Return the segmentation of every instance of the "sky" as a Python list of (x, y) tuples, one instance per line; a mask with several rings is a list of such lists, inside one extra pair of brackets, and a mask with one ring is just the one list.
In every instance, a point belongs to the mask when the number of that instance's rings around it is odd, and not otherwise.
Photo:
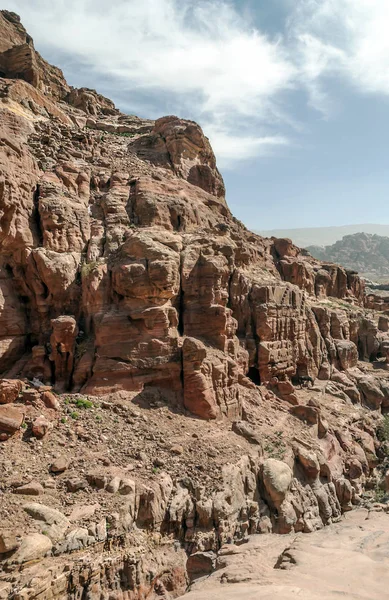
[(249, 227), (258, 230), (370, 223), (389, 223), (389, 0), (116, 0), (110, 3), (99, 0), (8, 0), (3, 7), (18, 13), (40, 52), (46, 60), (61, 67), (70, 85), (93, 88), (112, 99), (123, 112), (149, 118), (172, 114), (197, 121), (211, 141), (227, 190), (227, 201), (233, 213)]

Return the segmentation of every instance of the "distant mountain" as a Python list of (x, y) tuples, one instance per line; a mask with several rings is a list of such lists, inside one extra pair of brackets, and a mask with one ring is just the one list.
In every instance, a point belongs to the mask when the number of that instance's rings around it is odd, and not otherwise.
[(389, 236), (389, 224), (360, 224), (358, 225), (348, 225), (336, 227), (321, 227), (294, 229), (288, 229), (266, 230), (256, 231), (262, 236), (267, 237), (290, 238), (298, 246), (304, 248), (311, 245), (327, 246), (332, 244), (346, 236), (362, 232), (370, 234), (375, 234), (381, 236)]
[(370, 279), (376, 279), (389, 278), (389, 237), (366, 233), (356, 233), (352, 235), (347, 235), (332, 245), (323, 246), (315, 245), (308, 246), (306, 249), (317, 259), (338, 263), (350, 269), (357, 271), (361, 274)]

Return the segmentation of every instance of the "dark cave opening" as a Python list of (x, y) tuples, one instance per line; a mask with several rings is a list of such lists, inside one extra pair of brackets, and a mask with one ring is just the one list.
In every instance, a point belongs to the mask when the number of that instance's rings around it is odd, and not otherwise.
[(254, 367), (250, 367), (246, 375), (255, 385), (261, 385), (260, 373), (259, 372), (258, 368)]
[(41, 220), (39, 211), (39, 207), (40, 187), (38, 184), (34, 193), (33, 200), (34, 207), (33, 209), (32, 218), (35, 225), (37, 238), (38, 238), (38, 244), (40, 247), (43, 246), (43, 234)]

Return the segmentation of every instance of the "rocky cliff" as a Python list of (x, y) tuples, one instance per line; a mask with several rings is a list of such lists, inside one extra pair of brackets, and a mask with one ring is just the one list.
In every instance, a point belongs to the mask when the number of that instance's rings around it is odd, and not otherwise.
[[(389, 356), (388, 318), (365, 305), (364, 284), (353, 271), (314, 259), (285, 239), (264, 239), (248, 231), (228, 210), (223, 182), (210, 144), (198, 124), (171, 116), (152, 121), (124, 115), (107, 99), (92, 90), (68, 87), (60, 70), (47, 64), (38, 53), (16, 14), (0, 12), (0, 375), (0, 458), (3, 468), (0, 543), (1, 575), (0, 598), (172, 598), (183, 592), (189, 580), (212, 569), (220, 545), (260, 532), (312, 531), (340, 518), (342, 512), (363, 501), (365, 489), (385, 484), (378, 466), (387, 446), (375, 433), (389, 402), (389, 385), (386, 363)], [(311, 381), (315, 386), (309, 391), (296, 385)]]

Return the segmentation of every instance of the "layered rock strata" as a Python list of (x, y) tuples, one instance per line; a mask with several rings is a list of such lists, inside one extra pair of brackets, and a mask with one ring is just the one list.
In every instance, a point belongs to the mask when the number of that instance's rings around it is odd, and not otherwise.
[[(365, 489), (384, 484), (377, 466), (385, 453), (385, 442), (374, 433), (389, 405), (389, 334), (384, 315), (365, 305), (364, 283), (355, 273), (314, 259), (285, 239), (265, 239), (249, 232), (228, 210), (222, 178), (209, 142), (197, 124), (171, 116), (151, 121), (121, 114), (110, 101), (91, 89), (70, 89), (59, 70), (42, 60), (16, 14), (0, 11), (0, 444), (4, 472), (2, 520), (7, 525), (0, 530), (1, 598), (170, 598), (183, 592), (190, 576), (211, 568), (221, 544), (244, 539), (251, 533), (312, 531), (339, 519), (343, 512), (362, 502)], [(312, 392), (298, 387), (299, 382), (314, 382)], [(14, 536), (9, 526), (11, 518), (19, 526)], [(35, 503), (24, 501), (31, 495), (40, 497)]]

